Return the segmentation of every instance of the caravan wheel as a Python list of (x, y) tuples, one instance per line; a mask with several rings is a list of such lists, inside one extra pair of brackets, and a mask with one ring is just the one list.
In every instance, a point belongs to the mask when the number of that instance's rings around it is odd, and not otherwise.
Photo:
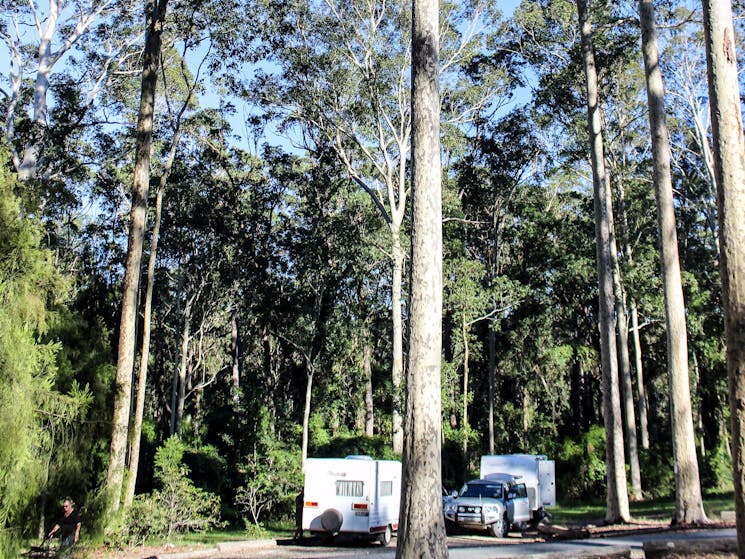
[(381, 533), (378, 540), (381, 546), (387, 546), (391, 542), (392, 536), (392, 532), (391, 527), (389, 524), (386, 528), (385, 532)]

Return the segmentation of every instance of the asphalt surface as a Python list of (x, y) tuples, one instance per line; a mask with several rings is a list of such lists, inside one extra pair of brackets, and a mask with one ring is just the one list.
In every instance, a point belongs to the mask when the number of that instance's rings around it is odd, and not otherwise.
[[(507, 538), (495, 538), (477, 535), (457, 535), (448, 537), (449, 558), (454, 559), (493, 559), (519, 557), (530, 559), (560, 559), (600, 557), (621, 557), (644, 558), (643, 546), (645, 542), (662, 542), (671, 548), (686, 540), (717, 542), (727, 538), (736, 539), (736, 532), (734, 528), (692, 530), (658, 533), (640, 533), (630, 532), (616, 536), (545, 542), (512, 536)], [(391, 559), (395, 558), (396, 542), (395, 537), (389, 546), (383, 547), (375, 543), (368, 543), (339, 537), (331, 545), (327, 545), (319, 539), (305, 538), (299, 543), (291, 540), (270, 540), (247, 542), (232, 542), (219, 545), (213, 549), (158, 555), (158, 559), (312, 559), (319, 558), (348, 559), (368, 557), (375, 559)]]

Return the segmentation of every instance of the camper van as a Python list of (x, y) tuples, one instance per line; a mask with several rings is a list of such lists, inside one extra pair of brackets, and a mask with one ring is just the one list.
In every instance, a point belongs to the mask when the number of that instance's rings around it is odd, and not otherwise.
[(305, 467), (304, 500), (302, 520), (302, 528), (315, 534), (333, 537), (339, 534), (347, 534), (376, 539), (383, 545), (390, 543), (392, 534), (398, 527), (401, 490), (401, 462), (388, 460), (374, 460), (368, 456), (349, 456), (345, 458), (308, 458)]
[(529, 507), (533, 523), (539, 523), (543, 518), (551, 516), (544, 508), (556, 505), (555, 466), (554, 460), (548, 460), (545, 455), (513, 454), (509, 455), (486, 455), (481, 457), (480, 474), (480, 479), (491, 480), (497, 479), (506, 474), (512, 476), (526, 485)]

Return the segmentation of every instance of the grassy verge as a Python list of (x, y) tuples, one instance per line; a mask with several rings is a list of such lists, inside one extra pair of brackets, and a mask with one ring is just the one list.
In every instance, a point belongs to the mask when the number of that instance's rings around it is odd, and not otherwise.
[[(554, 507), (550, 509), (554, 517), (552, 522), (559, 525), (576, 524), (599, 523), (603, 521), (605, 513), (605, 503), (577, 504), (572, 504)], [(630, 503), (630, 511), (633, 519), (645, 521), (654, 520), (668, 520), (672, 518), (675, 506), (674, 498), (670, 497)], [(734, 511), (734, 496), (732, 492), (706, 494), (704, 498), (704, 509), (710, 520), (717, 520), (721, 515), (722, 511)]]

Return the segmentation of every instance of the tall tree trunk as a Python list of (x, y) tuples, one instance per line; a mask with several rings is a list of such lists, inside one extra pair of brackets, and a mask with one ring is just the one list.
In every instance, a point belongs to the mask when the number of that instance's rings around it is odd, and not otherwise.
[(665, 303), (669, 374), (674, 456), (676, 468), (676, 504), (673, 523), (694, 524), (706, 522), (702, 499), (692, 416), (688, 368), (687, 335), (672, 190), (669, 138), (664, 110), (664, 88), (659, 62), (656, 30), (652, 0), (639, 0), (639, 6), (642, 35), (642, 47), (645, 69), (654, 165), (654, 179), (660, 241), (660, 255)]
[(304, 403), (302, 431), (301, 456), (301, 468), (304, 473), (304, 469), (308, 452), (309, 430), (309, 423), (311, 406), (312, 390), (314, 370), (313, 364), (309, 361), (306, 365), (307, 370), (306, 371), (307, 380)]
[(406, 370), (406, 404), (400, 525), (396, 557), (400, 559), (427, 558), (436, 559), (448, 556), (441, 496), (441, 448), (442, 426), (441, 419), (442, 281), (442, 211), (440, 146), (439, 43), (438, 0), (412, 0), (412, 243), (408, 366)]
[(187, 304), (184, 311), (184, 316), (181, 335), (180, 354), (180, 360), (178, 369), (177, 396), (175, 411), (175, 420), (172, 434), (179, 433), (184, 414), (186, 394), (186, 389), (189, 367), (189, 348), (191, 336), (191, 312), (193, 298)]
[(709, 88), (716, 175), (718, 210), (720, 233), (720, 267), (722, 280), (725, 321), (726, 353), (730, 399), (733, 470), (739, 557), (745, 559), (745, 223), (742, 212), (745, 207), (745, 152), (735, 42), (731, 3), (725, 0), (703, 0)]
[[(133, 501), (138, 473), (142, 426), (146, 393), (151, 332), (152, 302), (155, 269), (161, 220), (163, 197), (167, 181), (175, 159), (177, 147), (180, 141), (181, 132), (178, 127), (171, 142), (168, 156), (161, 176), (156, 194), (154, 220), (151, 244), (147, 270), (147, 280), (143, 313), (142, 340), (134, 415), (130, 436), (130, 454), (128, 475), (123, 502), (125, 507), (129, 507)], [(186, 107), (185, 103), (181, 115)]]
[(128, 475), (123, 501), (124, 508), (131, 506), (134, 497), (138, 472), (141, 435), (146, 394), (151, 328), (152, 299), (156, 258), (159, 235), (164, 182), (162, 179), (156, 195), (155, 214), (150, 253), (148, 261), (147, 282), (143, 314), (142, 351), (141, 349), (134, 415), (130, 436), (130, 455)]
[(239, 351), (239, 332), (237, 316), (235, 311), (234, 311), (231, 318), (231, 359), (232, 363), (231, 370), (231, 397), (234, 407), (237, 407), (240, 401), (240, 373), (239, 360), (240, 356)]
[(611, 200), (605, 168), (597, 74), (592, 46), (592, 27), (588, 17), (586, 0), (576, 0), (581, 35), (583, 64), (585, 72), (588, 114), (588, 133), (590, 137), (594, 195), (597, 262), (599, 283), (599, 317), (601, 344), (602, 393), (605, 429), (606, 433), (607, 499), (606, 521), (612, 523), (629, 521), (630, 517), (625, 470), (623, 432), (620, 403), (615, 327), (613, 318), (614, 304), (610, 250), (611, 234), (613, 230)]
[(469, 373), (469, 363), (470, 353), (468, 343), (468, 328), (465, 313), (463, 313), (461, 327), (461, 334), (463, 339), (464, 349), (463, 376), (463, 393), (462, 397), (463, 415), (462, 413), (463, 420), (462, 424), (463, 438), (462, 450), (463, 452), (464, 464), (468, 464), (468, 437), (469, 433), (468, 410)]
[(145, 0), (146, 31), (140, 102), (136, 135), (135, 162), (128, 245), (124, 279), (118, 347), (116, 385), (109, 464), (106, 485), (109, 512), (115, 513), (119, 510), (122, 494), (131, 404), (131, 387), (134, 363), (137, 308), (143, 240), (146, 227), (146, 216), (150, 174), (151, 146), (156, 87), (163, 28), (168, 0)]
[(634, 343), (634, 352), (637, 392), (637, 405), (639, 420), (640, 441), (642, 448), (649, 449), (648, 409), (648, 405), (644, 380), (640, 328), (638, 317), (638, 309), (633, 298), (630, 303), (632, 331)]
[(489, 393), (488, 416), (489, 443), (488, 451), (491, 456), (495, 453), (494, 411), (495, 381), (496, 359), (496, 336), (493, 329), (493, 322), (490, 322), (488, 339), (489, 349), (488, 373), (489, 377)]
[[(647, 403), (646, 392), (643, 379), (642, 356), (638, 317), (638, 312), (635, 299), (627, 297), (625, 291), (622, 290), (624, 303), (628, 302), (631, 327), (630, 331), (633, 337), (634, 353), (634, 369), (636, 374), (637, 392), (637, 412), (639, 419), (639, 437), (642, 448), (649, 449)], [(622, 181), (618, 181), (618, 194), (620, 201), (621, 218), (625, 231), (630, 231), (624, 186)], [(633, 250), (630, 242), (624, 241), (622, 248), (628, 266), (633, 269), (634, 261)], [(623, 337), (626, 341), (626, 361), (629, 362), (628, 351), (628, 326), (626, 326), (627, 333)]]
[(394, 452), (400, 454), (403, 450), (403, 438), (404, 440), (402, 415), (403, 405), (403, 327), (402, 304), (402, 292), (404, 255), (399, 232), (401, 225), (395, 221), (391, 225), (393, 242), (392, 251), (393, 268), (392, 281), (392, 315), (393, 329), (392, 394), (392, 445)]
[(636, 429), (636, 422), (634, 406), (634, 398), (631, 375), (628, 345), (629, 339), (625, 300), (625, 295), (622, 284), (620, 266), (614, 234), (612, 236), (610, 251), (613, 269), (613, 286), (615, 299), (617, 344), (619, 375), (622, 389), (621, 394), (623, 405), (624, 430), (627, 456), (631, 478), (632, 499), (638, 501), (643, 500)]
[(363, 345), (362, 349), (363, 357), (363, 370), (365, 382), (365, 419), (364, 423), (365, 435), (368, 437), (374, 437), (374, 404), (373, 395), (372, 372), (372, 353), (373, 349), (369, 337), (369, 333), (365, 332), (363, 339)]
[(31, 141), (24, 147), (23, 156), (17, 168), (19, 181), (25, 181), (33, 179), (36, 174), (43, 137), (47, 122), (47, 99), (50, 83), (50, 77), (52, 69), (58, 59), (53, 53), (52, 44), (60, 12), (63, 8), (61, 0), (51, 0), (49, 4), (49, 13), (46, 24), (41, 32), (38, 53), (38, 69), (34, 85), (33, 106), (33, 119), (34, 129)]

